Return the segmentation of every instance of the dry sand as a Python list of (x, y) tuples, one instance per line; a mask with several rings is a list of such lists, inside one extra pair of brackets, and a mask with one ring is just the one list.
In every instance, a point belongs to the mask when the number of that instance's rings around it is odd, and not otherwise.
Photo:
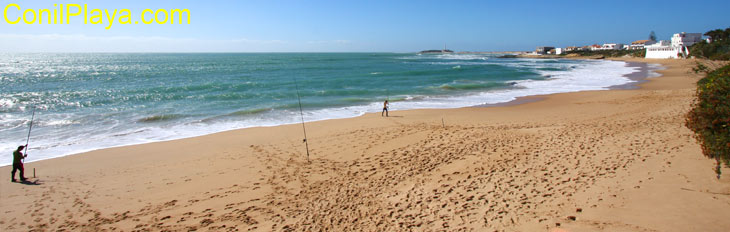
[(4, 181), (0, 181), (0, 227), (2, 231), (53, 230), (94, 231), (109, 230), (134, 231), (187, 230), (210, 231), (495, 231), (730, 231), (730, 173), (717, 180), (712, 169), (714, 162), (703, 157), (699, 147), (684, 123), (684, 116), (690, 106), (698, 76), (688, 73), (693, 62), (681, 60), (636, 60), (631, 61), (660, 63), (668, 69), (660, 71), (664, 76), (642, 83), (640, 89), (579, 92), (542, 96), (543, 100), (508, 106), (443, 110), (395, 111), (387, 118), (372, 113), (356, 118), (307, 123), (312, 163), (307, 162), (300, 125), (244, 129), (187, 139), (108, 149), (26, 164), (30, 176), (34, 167), (38, 173), (38, 185), (12, 184), (9, 180), (10, 166), (0, 167)]

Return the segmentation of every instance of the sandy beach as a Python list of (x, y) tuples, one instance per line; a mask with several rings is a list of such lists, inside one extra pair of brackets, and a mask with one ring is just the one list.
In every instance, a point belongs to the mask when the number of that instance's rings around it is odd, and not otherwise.
[(634, 89), (577, 92), (534, 97), (541, 100), (491, 107), (475, 107), (445, 110), (391, 111), (391, 117), (369, 114), (354, 118), (320, 121), (306, 124), (311, 157), (307, 158), (300, 125), (241, 129), (192, 138), (107, 149), (26, 164), (26, 176), (32, 176), (35, 168), (37, 184), (22, 184), (9, 182), (10, 166), (0, 167), (5, 180), (0, 182), (0, 229), (4, 231), (441, 231), (730, 231), (730, 170), (724, 169), (721, 180), (715, 179), (714, 160), (705, 159), (690, 130), (684, 126), (684, 115), (688, 112), (699, 76), (690, 72), (694, 60), (663, 60), (621, 59), (626, 61), (656, 63), (664, 67), (661, 77), (651, 78)]

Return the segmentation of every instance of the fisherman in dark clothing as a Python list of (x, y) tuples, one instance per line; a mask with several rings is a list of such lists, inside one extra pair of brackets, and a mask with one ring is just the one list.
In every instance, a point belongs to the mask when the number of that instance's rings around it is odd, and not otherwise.
[(26, 146), (20, 145), (17, 149), (17, 150), (13, 152), (13, 168), (11, 174), (11, 180), (12, 182), (16, 182), (15, 176), (16, 170), (20, 170), (19, 176), (21, 181), (26, 181), (26, 179), (24, 175), (24, 169), (22, 161), (27, 155), (25, 155), (21, 152)]

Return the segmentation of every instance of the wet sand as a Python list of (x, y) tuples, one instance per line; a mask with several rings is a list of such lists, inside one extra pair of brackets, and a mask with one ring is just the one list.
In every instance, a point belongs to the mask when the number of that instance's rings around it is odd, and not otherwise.
[[(661, 63), (666, 69), (658, 71), (663, 77), (649, 78), (637, 88), (544, 95), (542, 100), (497, 107), (475, 107), (446, 110), (418, 110), (390, 112), (393, 117), (382, 117), (376, 113), (355, 118), (321, 121), (307, 124), (311, 161), (307, 161), (300, 125), (250, 128), (185, 139), (107, 149), (31, 163), (25, 168), (38, 170), (37, 186), (0, 181), (0, 227), (4, 231), (52, 230), (119, 231), (248, 231), (409, 231), (729, 231), (730, 223), (724, 216), (730, 214), (730, 173), (717, 180), (713, 171), (714, 162), (703, 157), (699, 147), (684, 123), (684, 116), (689, 109), (698, 76), (689, 73), (692, 61), (629, 59), (633, 62)], [(0, 173), (10, 173), (10, 166), (3, 166)]]

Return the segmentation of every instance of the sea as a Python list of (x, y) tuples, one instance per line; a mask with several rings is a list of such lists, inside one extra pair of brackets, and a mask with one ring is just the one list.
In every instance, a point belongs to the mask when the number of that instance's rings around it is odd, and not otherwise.
[[(45, 53), (31, 54), (0, 54), (0, 154), (0, 166), (12, 163), (12, 151), (28, 141), (29, 145), (27, 162), (41, 160), (105, 148), (191, 137), (241, 128), (274, 126), (301, 122), (299, 103), (300, 98), (304, 122), (353, 117), (382, 110), (384, 100), (390, 100), (390, 110), (458, 108), (508, 102), (524, 96), (592, 90), (601, 90), (637, 81), (625, 76), (638, 70), (619, 61), (591, 60), (501, 58), (492, 54), (349, 53), (125, 53)], [(32, 132), (28, 136), (32, 117)]]

